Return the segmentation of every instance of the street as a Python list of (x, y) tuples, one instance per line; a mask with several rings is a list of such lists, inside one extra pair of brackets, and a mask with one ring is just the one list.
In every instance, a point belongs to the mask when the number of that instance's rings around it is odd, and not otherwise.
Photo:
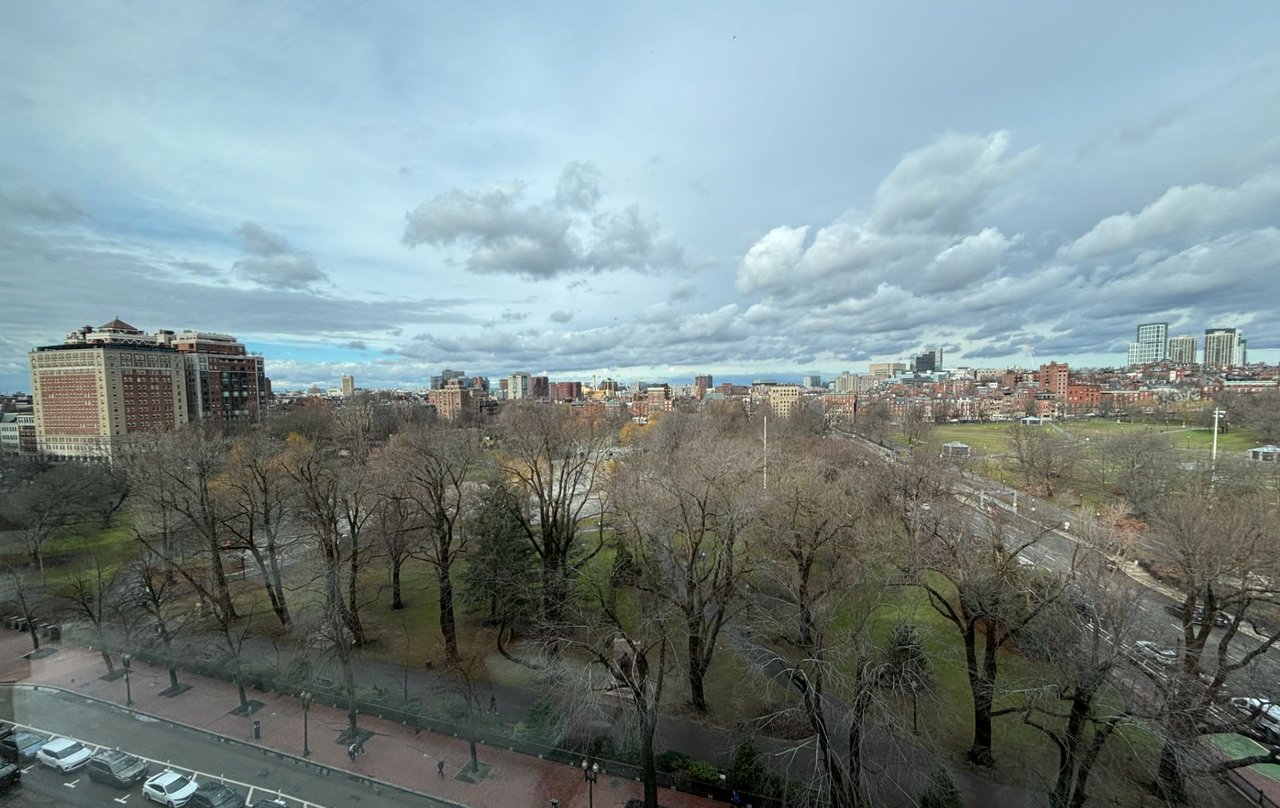
[[(447, 802), (412, 793), (366, 784), (351, 774), (297, 761), (261, 748), (230, 742), (212, 735), (58, 690), (11, 686), (14, 721), (50, 735), (65, 735), (96, 746), (117, 748), (150, 760), (152, 775), (169, 766), (185, 774), (193, 773), (197, 782), (224, 780), (252, 802), (282, 794), (290, 808), (329, 808), (365, 804), (392, 807), (449, 806)], [(109, 799), (121, 805), (145, 805), (140, 786), (129, 790), (117, 790), (90, 782), (83, 769), (63, 775), (34, 763), (24, 769), (23, 783), (0, 800), (3, 806), (103, 806)]]

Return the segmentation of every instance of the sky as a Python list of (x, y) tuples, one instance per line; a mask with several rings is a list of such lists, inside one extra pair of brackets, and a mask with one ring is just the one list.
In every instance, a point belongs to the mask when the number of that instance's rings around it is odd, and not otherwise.
[(144, 2), (80, 0), (74, 3), (6, 3), (0, 11), (0, 391), (30, 390), (26, 353), (79, 327), (121, 318), (139, 328), (229, 332), (263, 355), (276, 390), (335, 385), (347, 373), (363, 388), (420, 388), (446, 367), (496, 378), (520, 371), (563, 379), (673, 380), (834, 375), (942, 347), (946, 366), (1028, 366), (1052, 359), (1083, 366), (1121, 365), (1139, 322), (1168, 321), (1171, 336), (1237, 326), (1249, 341), (1250, 361), (1280, 361), (1280, 4), (1265, 1), (1225, 4), (1111, 3), (701, 3)]

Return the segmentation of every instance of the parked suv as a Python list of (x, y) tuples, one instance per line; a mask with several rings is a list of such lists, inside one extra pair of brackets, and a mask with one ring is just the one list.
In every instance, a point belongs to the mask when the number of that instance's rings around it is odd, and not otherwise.
[(98, 753), (89, 762), (87, 772), (90, 780), (118, 788), (128, 788), (145, 780), (150, 772), (146, 762), (137, 757), (118, 750), (107, 750)]
[(19, 730), (4, 738), (0, 739), (0, 757), (7, 761), (21, 765), (33, 762), (37, 753), (49, 740), (48, 736), (25, 730)]
[(187, 803), (188, 808), (244, 808), (246, 802), (244, 798), (232, 789), (224, 784), (212, 782), (207, 782), (200, 785)]
[(42, 746), (36, 755), (37, 761), (64, 774), (86, 765), (91, 758), (92, 752), (80, 742), (65, 738), (55, 738)]

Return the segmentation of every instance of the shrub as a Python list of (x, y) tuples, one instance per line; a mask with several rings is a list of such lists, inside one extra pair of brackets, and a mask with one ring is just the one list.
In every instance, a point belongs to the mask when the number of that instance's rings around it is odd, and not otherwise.
[(666, 773), (672, 773), (685, 770), (691, 760), (689, 756), (683, 753), (673, 750), (668, 750), (655, 757), (655, 765), (658, 771)]

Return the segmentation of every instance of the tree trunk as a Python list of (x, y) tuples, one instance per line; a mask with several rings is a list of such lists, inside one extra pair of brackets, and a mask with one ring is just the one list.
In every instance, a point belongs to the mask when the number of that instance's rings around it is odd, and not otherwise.
[(393, 610), (402, 610), (404, 606), (402, 595), (401, 572), (403, 559), (397, 555), (392, 558), (392, 602), (391, 606)]
[(1185, 773), (1179, 751), (1176, 746), (1176, 741), (1166, 740), (1162, 747), (1159, 764), (1157, 784), (1166, 801), (1173, 804), (1185, 804), (1187, 800)]
[(100, 652), (107, 669), (107, 675), (112, 677), (115, 673), (114, 664), (109, 652), (105, 648)]
[(255, 561), (263, 578), (266, 591), (273, 611), (277, 616), (282, 626), (288, 626), (290, 622), (290, 617), (285, 598), (278, 563), (272, 552), (269, 559), (264, 559), (260, 550), (255, 546), (250, 546), (249, 550)]
[(641, 716), (640, 749), (644, 808), (659, 808), (656, 760), (654, 746), (654, 738), (656, 730), (656, 718), (646, 714)]
[(452, 582), (448, 568), (439, 563), (436, 567), (438, 583), (439, 622), (442, 635), (445, 641), (446, 651), (450, 659), (455, 661), (459, 658), (457, 644), (457, 635)]
[(356, 685), (350, 657), (349, 649), (338, 654), (342, 664), (344, 687), (347, 703), (348, 734), (353, 742), (357, 736), (358, 730), (357, 718), (358, 714), (356, 698)]
[(996, 649), (989, 633), (985, 638), (983, 665), (979, 670), (976, 654), (977, 633), (976, 628), (971, 626), (965, 633), (967, 671), (973, 703), (974, 733), (972, 746), (966, 754), (967, 759), (976, 765), (990, 768), (995, 765), (992, 747), (993, 739), (991, 714), (994, 696), (994, 682), (996, 670), (995, 653)]
[(704, 658), (702, 640), (691, 620), (688, 636), (688, 654), (689, 664), (688, 677), (690, 692), (691, 705), (699, 714), (706, 715), (709, 711), (705, 695), (704, 683), (709, 661)]
[(168, 668), (168, 673), (170, 681), (170, 689), (175, 692), (179, 687), (179, 681), (176, 668), (171, 664)]

